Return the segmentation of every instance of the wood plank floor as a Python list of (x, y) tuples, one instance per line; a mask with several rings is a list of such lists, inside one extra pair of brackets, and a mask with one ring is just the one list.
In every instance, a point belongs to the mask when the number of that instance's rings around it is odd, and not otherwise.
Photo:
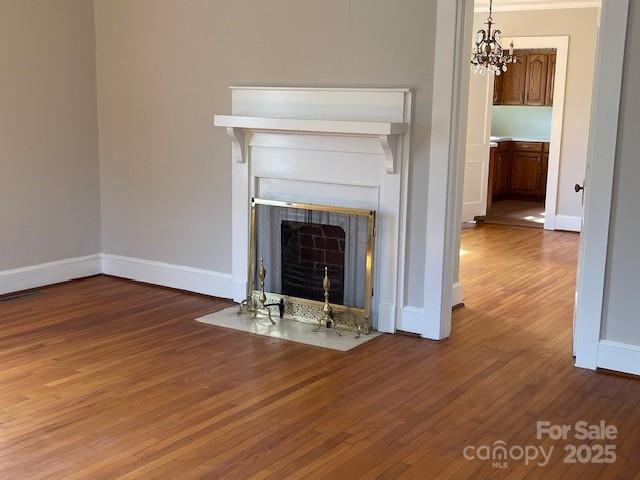
[(522, 226), (534, 228), (543, 228), (545, 209), (544, 202), (516, 200), (499, 200), (493, 202), (491, 209), (487, 212), (484, 223), (511, 226)]
[[(454, 312), (453, 337), (437, 343), (404, 336), (383, 336), (345, 354), (195, 323), (194, 318), (227, 305), (226, 301), (101, 276), (47, 288), (42, 295), (0, 303), (0, 479), (221, 478), (281, 479), (466, 478), (640, 478), (640, 380), (573, 368), (571, 350), (572, 303), (578, 238), (575, 234), (485, 225), (463, 231), (461, 274), (466, 291), (466, 307)], [(563, 464), (562, 442), (536, 441), (536, 420), (568, 425), (582, 419), (595, 423), (603, 419), (619, 428), (616, 463), (609, 465)], [(546, 468), (513, 460), (503, 469), (493, 468), (491, 462), (463, 458), (464, 446), (491, 444), (501, 439), (511, 445), (557, 446)]]

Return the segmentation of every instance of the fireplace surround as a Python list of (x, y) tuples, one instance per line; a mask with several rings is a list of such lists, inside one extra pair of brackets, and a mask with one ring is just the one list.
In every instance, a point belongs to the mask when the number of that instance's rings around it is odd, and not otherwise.
[(338, 88), (262, 87), (231, 87), (232, 115), (215, 115), (215, 125), (225, 128), (232, 144), (232, 272), (234, 300), (239, 302), (246, 299), (251, 198), (352, 208), (376, 212), (375, 269), (372, 280), (371, 322), (374, 328), (384, 332), (394, 332), (396, 328), (410, 330), (403, 325), (406, 214), (412, 92), (403, 88)]

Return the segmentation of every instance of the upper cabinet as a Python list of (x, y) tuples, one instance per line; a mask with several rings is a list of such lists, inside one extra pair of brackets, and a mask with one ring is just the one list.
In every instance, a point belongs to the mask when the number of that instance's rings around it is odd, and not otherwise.
[(526, 55), (517, 55), (516, 63), (510, 64), (507, 71), (502, 76), (502, 91), (499, 105), (523, 105), (525, 96), (524, 93), (526, 79), (527, 57)]
[(556, 53), (548, 55), (547, 83), (546, 81), (546, 92), (545, 105), (549, 106), (553, 106), (554, 86), (555, 81), (556, 65)]
[(500, 104), (501, 98), (502, 98), (503, 82), (505, 75), (498, 76), (494, 75), (493, 100), (493, 104), (496, 105)]
[(515, 50), (516, 63), (508, 65), (508, 70), (502, 75), (495, 77), (493, 100), (493, 105), (518, 105), (541, 106), (553, 104), (553, 82), (555, 74), (555, 51), (547, 50)]
[(525, 85), (525, 97), (524, 101), (525, 105), (541, 106), (545, 105), (546, 95), (546, 90), (548, 63), (548, 55), (544, 54), (531, 54), (527, 56), (526, 80)]

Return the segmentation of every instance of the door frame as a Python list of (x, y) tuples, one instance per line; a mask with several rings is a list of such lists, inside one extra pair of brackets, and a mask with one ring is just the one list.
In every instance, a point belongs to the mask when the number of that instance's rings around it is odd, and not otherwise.
[[(457, 280), (462, 199), (462, 180), (464, 143), (466, 139), (466, 94), (468, 86), (474, 0), (438, 0), (437, 10), (432, 125), (428, 186), (427, 223), (427, 237), (425, 256), (424, 307), (427, 324), (424, 334), (427, 338), (441, 339), (449, 336), (451, 329), (451, 305), (452, 287)], [(629, 0), (603, 0), (597, 46), (585, 185), (585, 201), (578, 267), (575, 321), (575, 366), (596, 370), (604, 299), (605, 273), (618, 125)]]
[(502, 40), (504, 45), (508, 45), (513, 41), (515, 49), (556, 49), (556, 70), (554, 80), (554, 99), (552, 109), (549, 156), (545, 200), (545, 213), (544, 230), (555, 230), (556, 224), (558, 190), (564, 115), (567, 71), (568, 64), (569, 36), (529, 36), (527, 37), (509, 37)]
[(590, 131), (584, 187), (584, 210), (578, 266), (574, 338), (575, 365), (582, 368), (595, 369), (599, 366), (598, 355), (601, 339), (607, 256), (613, 188), (614, 167), (617, 143), (625, 44), (627, 31), (629, 0), (603, 0), (596, 60)]

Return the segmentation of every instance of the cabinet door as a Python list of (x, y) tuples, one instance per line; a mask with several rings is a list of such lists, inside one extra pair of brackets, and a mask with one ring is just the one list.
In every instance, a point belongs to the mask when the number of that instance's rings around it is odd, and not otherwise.
[(554, 89), (556, 66), (556, 54), (550, 54), (548, 61), (547, 77), (546, 88), (546, 94), (545, 105), (549, 106), (553, 105)]
[(494, 168), (492, 174), (492, 194), (494, 198), (498, 196), (503, 194), (502, 180), (501, 179), (503, 174), (504, 164), (502, 154), (496, 151), (493, 155), (494, 160), (493, 164)]
[(524, 94), (526, 75), (527, 55), (521, 54), (517, 54), (516, 57), (517, 58), (516, 63), (509, 63), (507, 72), (503, 73), (502, 85), (501, 105), (524, 105)]
[(511, 157), (511, 153), (507, 151), (505, 152), (498, 152), (496, 156), (497, 171), (496, 174), (496, 195), (506, 195), (510, 193)]
[(548, 54), (528, 54), (527, 59), (525, 91), (525, 98), (524, 102), (526, 105), (541, 106), (545, 105), (547, 91), (546, 87), (548, 71)]
[(511, 193), (516, 194), (530, 196), (536, 196), (538, 191), (541, 166), (541, 160), (542, 154), (533, 152), (520, 152), (516, 151), (513, 155), (512, 160), (511, 183)]
[(488, 175), (488, 180), (487, 203), (487, 211), (491, 209), (494, 193), (495, 195), (495, 183), (496, 165), (497, 147), (491, 147), (490, 150), (489, 168)]
[(547, 177), (548, 167), (548, 159), (549, 153), (543, 153), (541, 159), (541, 163), (540, 170), (538, 175), (538, 179), (537, 190), (536, 195), (541, 198), (544, 198), (546, 195)]
[(502, 97), (503, 82), (505, 77), (504, 73), (498, 76), (494, 75), (493, 103), (495, 105), (501, 105)]

